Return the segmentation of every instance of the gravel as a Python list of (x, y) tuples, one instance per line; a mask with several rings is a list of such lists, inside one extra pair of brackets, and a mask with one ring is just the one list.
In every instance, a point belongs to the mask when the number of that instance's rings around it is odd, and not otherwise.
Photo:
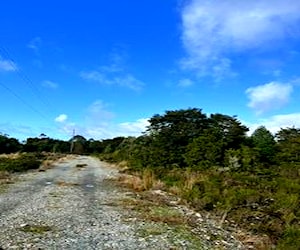
[[(132, 212), (120, 205), (120, 201), (128, 196), (128, 192), (117, 187), (107, 180), (118, 175), (117, 170), (94, 158), (85, 156), (79, 156), (56, 164), (55, 167), (44, 172), (31, 172), (20, 175), (15, 183), (9, 185), (5, 191), (0, 192), (0, 249), (113, 249), (215, 249), (208, 241), (197, 241), (191, 236), (165, 224), (141, 220)], [(243, 249), (241, 244), (232, 237), (228, 236), (229, 240), (222, 245), (222, 249)]]

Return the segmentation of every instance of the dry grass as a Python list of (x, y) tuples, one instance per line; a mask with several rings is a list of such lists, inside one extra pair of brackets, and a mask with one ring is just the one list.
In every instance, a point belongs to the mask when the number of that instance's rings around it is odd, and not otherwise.
[(171, 186), (173, 187), (169, 187), (168, 190), (169, 192), (175, 195), (179, 195), (178, 196), (182, 193), (182, 189), (180, 187), (176, 186)]
[(121, 169), (126, 169), (124, 168), (128, 169), (128, 165), (127, 161), (126, 161), (122, 160), (124, 161), (119, 162), (116, 166)]
[(20, 153), (14, 153), (10, 154), (0, 154), (0, 158), (1, 158), (16, 159), (20, 157)]
[(45, 153), (46, 158), (42, 163), (39, 169), (40, 172), (45, 171), (54, 167), (57, 163), (61, 163), (65, 161), (66, 160), (68, 156), (67, 156), (63, 154), (47, 153)]
[(10, 174), (6, 171), (0, 171), (0, 180), (9, 178), (10, 176)]
[(61, 181), (57, 181), (56, 184), (57, 185), (63, 187), (77, 186), (80, 184), (76, 183), (70, 182)]
[(41, 165), (39, 169), (37, 170), (41, 172), (44, 171), (45, 171), (54, 167), (54, 163), (53, 165), (54, 161), (52, 160), (44, 160)]
[(163, 189), (165, 186), (163, 182), (159, 180), (156, 179), (152, 171), (147, 169), (143, 171), (142, 175), (133, 175), (123, 174), (116, 180), (124, 186), (139, 192), (152, 189)]
[(166, 186), (164, 182), (160, 180), (155, 180), (155, 181), (152, 186), (152, 189), (155, 190), (165, 190), (166, 188)]
[(250, 246), (254, 249), (260, 250), (273, 249), (274, 247), (270, 239), (267, 235), (255, 235), (248, 233), (240, 231), (239, 232), (235, 234), (235, 237), (246, 245), (249, 246)]
[(182, 182), (180, 183), (178, 183), (168, 188), (168, 191), (173, 194), (178, 196), (182, 196), (185, 192), (190, 191), (194, 188), (195, 185), (201, 181), (204, 181), (205, 179), (205, 178), (202, 174), (188, 171), (182, 173)]
[(6, 171), (0, 171), (0, 185), (5, 184), (9, 184), (13, 183), (12, 178), (10, 173)]
[(156, 180), (155, 181), (155, 176), (152, 170), (146, 169), (143, 171), (142, 178), (142, 182), (144, 189), (144, 190), (148, 190), (152, 188)]
[(143, 191), (143, 187), (141, 178), (137, 176), (128, 175), (124, 174), (122, 174), (117, 180), (121, 185), (134, 190), (135, 191), (139, 191), (137, 192)]
[(186, 190), (192, 190), (194, 186), (197, 182), (200, 182), (198, 181), (204, 178), (200, 175), (202, 174), (198, 174), (194, 172), (185, 172), (184, 175), (184, 187), (182, 187)]

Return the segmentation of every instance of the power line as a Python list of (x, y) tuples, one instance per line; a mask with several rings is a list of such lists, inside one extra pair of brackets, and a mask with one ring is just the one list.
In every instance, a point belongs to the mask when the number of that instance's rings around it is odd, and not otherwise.
[[(17, 65), (15, 61), (12, 57), (9, 51), (5, 47), (0, 45), (0, 53), (4, 55), (5, 59), (7, 59), (9, 64), (22, 80), (31, 90), (36, 97), (47, 107), (49, 112), (49, 107), (51, 107), (53, 111), (57, 113), (53, 107), (53, 105), (44, 97), (43, 99), (41, 93), (30, 78), (25, 74), (25, 72), (20, 69), (15, 65)], [(0, 82), (0, 85), (14, 96), (20, 101), (37, 114), (41, 117), (47, 122), (52, 121), (52, 118), (50, 118), (46, 116), (33, 106), (29, 103), (26, 101), (19, 95), (5, 84), (2, 82)], [(55, 123), (55, 127), (59, 128)]]
[(44, 119), (47, 121), (48, 121), (48, 119), (45, 115), (40, 112), (27, 102), (20, 96), (11, 89), (8, 87), (2, 82), (0, 82), (0, 85), (9, 92), (13, 95), (24, 104), (27, 106), (33, 111), (38, 114)]
[(0, 50), (1, 54), (3, 54), (6, 59), (8, 59), (8, 62), (13, 69), (23, 81), (31, 90), (34, 94), (47, 108), (51, 107), (53, 110), (53, 106), (47, 99), (46, 97), (42, 98), (41, 92), (39, 90), (35, 85), (31, 79), (25, 74), (25, 72), (20, 69), (15, 65), (17, 65), (15, 61), (12, 57), (10, 51), (9, 53), (8, 49), (3, 46), (0, 46)]
[[(20, 101), (30, 109), (37, 114), (42, 118), (48, 123), (50, 121), (52, 121), (53, 120), (48, 118), (50, 117), (47, 117), (42, 113), (35, 108), (29, 103), (26, 101), (19, 95), (6, 85), (2, 82), (0, 80), (0, 86), (1, 86), (6, 90), (9, 92)], [(56, 125), (55, 123), (55, 127), (58, 129), (61, 129)]]

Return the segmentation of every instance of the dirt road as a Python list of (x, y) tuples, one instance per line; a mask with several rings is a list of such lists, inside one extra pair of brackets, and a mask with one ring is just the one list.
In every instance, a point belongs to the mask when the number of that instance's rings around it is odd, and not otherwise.
[(55, 167), (44, 172), (33, 172), (22, 174), (15, 183), (11, 184), (4, 190), (0, 190), (0, 247), (5, 249), (123, 249), (209, 249), (189, 235), (180, 233), (177, 228), (173, 228), (168, 225), (140, 220), (123, 206), (119, 202), (127, 198), (128, 192), (117, 187), (105, 179), (118, 175), (116, 170), (92, 157), (80, 156), (58, 163)]

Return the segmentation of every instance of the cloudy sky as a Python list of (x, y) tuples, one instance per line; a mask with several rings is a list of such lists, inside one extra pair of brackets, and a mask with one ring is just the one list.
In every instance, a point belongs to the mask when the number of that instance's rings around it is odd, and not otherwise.
[(88, 138), (101, 139), (124, 135), (139, 135), (145, 128), (148, 118), (157, 113), (161, 114), (165, 111), (193, 107), (202, 108), (204, 113), (219, 113), (236, 116), (252, 130), (263, 124), (273, 132), (282, 127), (295, 126), (300, 128), (300, 70), (300, 1), (290, 0), (253, 0), (249, 1), (231, 0), (163, 0), (98, 1), (94, 0), (76, 1), (24, 1), (12, 0), (1, 3), (0, 28), (0, 103), (1, 107), (0, 132), (21, 139), (38, 136), (42, 133), (54, 138), (69, 139), (74, 131)]

